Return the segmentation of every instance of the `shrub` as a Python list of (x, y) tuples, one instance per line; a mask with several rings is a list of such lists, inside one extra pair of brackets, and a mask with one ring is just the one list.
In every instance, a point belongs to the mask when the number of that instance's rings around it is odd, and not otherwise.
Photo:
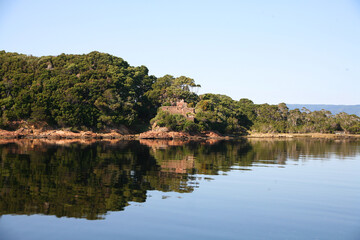
[(150, 122), (152, 124), (157, 123), (155, 124), (161, 127), (167, 127), (169, 130), (174, 131), (194, 132), (198, 132), (200, 128), (197, 124), (193, 122), (186, 119), (183, 115), (177, 114), (169, 114), (171, 113), (165, 111), (159, 110), (157, 114)]

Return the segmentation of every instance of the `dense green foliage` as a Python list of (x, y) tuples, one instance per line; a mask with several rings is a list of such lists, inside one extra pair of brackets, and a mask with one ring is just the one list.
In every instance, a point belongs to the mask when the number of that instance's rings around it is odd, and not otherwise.
[(171, 114), (167, 112), (160, 109), (155, 117), (155, 118), (152, 119), (150, 123), (152, 124), (156, 123), (157, 126), (161, 127), (165, 127), (172, 131), (196, 132), (200, 131), (199, 125), (191, 121), (186, 119), (183, 115), (177, 114)]
[(252, 130), (257, 132), (286, 133), (330, 133), (341, 132), (359, 134), (360, 132), (360, 117), (356, 115), (350, 115), (345, 113), (341, 113), (334, 115), (330, 112), (325, 110), (317, 111), (312, 112), (305, 108), (300, 111), (299, 109), (289, 110), (286, 105), (286, 104), (282, 103), (278, 105), (270, 105), (266, 104), (256, 105), (254, 109), (256, 117)]
[(208, 130), (216, 130), (222, 133), (235, 134), (240, 134), (244, 132), (246, 126), (247, 128), (250, 126), (250, 122), (247, 116), (243, 114), (240, 107), (238, 102), (225, 95), (205, 94), (201, 96), (201, 100), (197, 103), (196, 108), (196, 119), (201, 129)]
[[(344, 113), (333, 115), (328, 111), (324, 110), (312, 112), (306, 109), (298, 110), (300, 109), (289, 110), (285, 103), (281, 103), (277, 105), (261, 104), (254, 104), (251, 100), (245, 99), (240, 99), (240, 101), (236, 101), (225, 95), (205, 94), (198, 97), (200, 99), (195, 108), (196, 112), (195, 121), (192, 128), (200, 130), (213, 130), (227, 134), (243, 134), (248, 131), (263, 133), (333, 133), (340, 132), (356, 134), (360, 134), (360, 117), (356, 115), (351, 115)], [(172, 116), (160, 111), (153, 121), (161, 119), (160, 126), (165, 126), (171, 129), (180, 131), (184, 125), (185, 118), (181, 116)], [(182, 126), (180, 127), (171, 127), (173, 126)]]
[(190, 78), (183, 76), (176, 78), (170, 75), (165, 75), (164, 77), (158, 78), (152, 86), (151, 90), (146, 93), (146, 96), (151, 100), (154, 105), (158, 107), (162, 105), (169, 105), (173, 104), (182, 99), (186, 99), (190, 106), (194, 106), (199, 99), (198, 95), (191, 91), (192, 88), (197, 88), (201, 86), (197, 84), (196, 85), (194, 80)]
[(62, 54), (56, 57), (50, 56), (40, 58), (12, 53), (5, 53), (3, 50), (0, 54), (0, 112), (3, 125), (8, 121), (23, 120), (45, 121), (51, 124), (66, 127), (102, 128), (106, 126), (117, 126), (121, 124), (130, 126), (139, 122), (147, 121), (151, 118), (150, 114), (151, 105), (145, 94), (150, 89), (156, 78), (148, 75), (148, 70), (145, 66), (133, 67), (120, 58), (98, 52), (94, 52), (84, 55), (68, 55)]
[[(207, 130), (212, 130), (228, 134), (243, 134), (247, 131), (267, 133), (307, 133), (311, 132), (330, 133), (341, 131), (348, 133), (360, 133), (360, 118), (356, 115), (350, 115), (343, 112), (335, 115), (325, 110), (311, 112), (307, 108), (290, 110), (284, 103), (278, 105), (260, 104), (255, 104), (249, 99), (234, 100), (225, 95), (207, 94), (198, 96), (192, 89), (200, 87), (193, 79), (183, 76), (175, 78), (169, 74), (159, 78), (148, 75), (148, 70), (145, 66), (133, 67), (121, 58), (98, 52), (93, 52), (83, 55), (67, 55), (36, 57), (0, 51), (0, 128), (6, 128), (11, 122), (22, 120), (33, 122), (43, 122), (56, 127), (71, 127), (77, 129), (88, 129), (97, 130), (107, 128), (114, 128), (124, 125), (131, 128), (147, 125), (153, 117), (152, 123), (156, 122), (158, 126), (166, 126), (171, 130), (193, 132)], [(173, 105), (183, 98), (189, 107), (195, 108), (195, 118), (193, 122), (181, 115), (173, 115), (157, 110), (161, 106), (168, 106)]]

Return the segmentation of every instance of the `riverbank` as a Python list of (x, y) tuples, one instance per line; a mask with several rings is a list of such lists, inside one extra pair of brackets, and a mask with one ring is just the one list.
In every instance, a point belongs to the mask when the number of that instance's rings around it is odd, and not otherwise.
[(81, 131), (75, 132), (68, 130), (61, 129), (59, 130), (48, 130), (20, 128), (14, 131), (0, 130), (0, 139), (108, 139), (131, 140), (136, 140), (136, 134), (122, 134), (114, 130), (108, 132), (102, 133), (96, 133), (89, 131)]
[(193, 134), (183, 132), (165, 131), (155, 131), (151, 130), (138, 134), (124, 134), (120, 132), (115, 130), (111, 130), (107, 132), (103, 133), (97, 133), (90, 131), (78, 131), (76, 132), (64, 129), (56, 130), (46, 130), (26, 128), (21, 128), (14, 131), (9, 131), (0, 129), (0, 139), (67, 139), (85, 139), (106, 140), (110, 139), (121, 140), (129, 140), (152, 139), (165, 139), (172, 140), (170, 139), (192, 140), (221, 139), (231, 139), (231, 136), (224, 136), (214, 132), (209, 131)]
[(65, 129), (52, 130), (48, 130), (24, 128), (22, 128), (12, 131), (4, 130), (0, 129), (0, 139), (81, 139), (110, 140), (108, 139), (123, 140), (157, 139), (172, 140), (170, 139), (190, 140), (204, 140), (209, 139), (224, 140), (228, 140), (236, 138), (283, 138), (287, 139), (296, 138), (332, 139), (360, 139), (360, 135), (350, 134), (334, 134), (312, 133), (249, 133), (249, 135), (243, 136), (234, 136), (222, 135), (218, 133), (210, 131), (206, 131), (196, 134), (192, 134), (184, 132), (164, 131), (156, 131), (152, 130), (137, 134), (125, 134), (115, 130), (110, 130), (107, 132), (100, 132), (98, 133), (90, 131), (78, 131), (76, 132)]
[(251, 133), (248, 135), (244, 137), (249, 138), (305, 138), (324, 139), (360, 139), (360, 135), (350, 134), (335, 134), (315, 133)]

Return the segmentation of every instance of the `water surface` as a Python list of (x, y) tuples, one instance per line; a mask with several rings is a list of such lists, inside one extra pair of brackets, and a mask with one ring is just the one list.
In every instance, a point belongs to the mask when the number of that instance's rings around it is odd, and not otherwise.
[(345, 141), (301, 139), (297, 140), (256, 140), (192, 142), (164, 141), (94, 142), (29, 140), (9, 141), (1, 140), (0, 146), (0, 239), (191, 239), (360, 239), (360, 141)]

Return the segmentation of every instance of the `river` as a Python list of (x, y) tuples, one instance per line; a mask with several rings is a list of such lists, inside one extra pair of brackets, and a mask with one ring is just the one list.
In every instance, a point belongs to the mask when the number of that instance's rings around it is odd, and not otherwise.
[(256, 239), (360, 239), (360, 141), (301, 139), (284, 140), (278, 139), (246, 139), (234, 141), (213, 141), (191, 142), (153, 140), (131, 141), (87, 141), (65, 140), (59, 141), (37, 140), (0, 140), (0, 240), (81, 239)]

